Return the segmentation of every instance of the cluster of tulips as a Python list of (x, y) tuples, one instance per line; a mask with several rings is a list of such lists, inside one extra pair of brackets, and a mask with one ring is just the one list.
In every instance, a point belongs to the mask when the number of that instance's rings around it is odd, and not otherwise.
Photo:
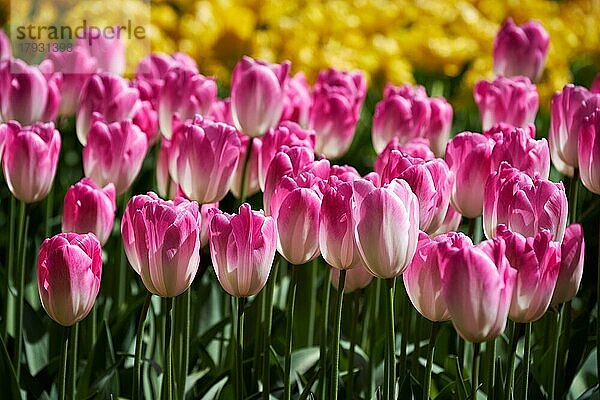
[[(4, 177), (13, 196), (20, 201), (16, 257), (12, 253), (8, 285), (15, 285), (19, 318), (15, 338), (14, 366), (18, 377), (21, 361), (28, 204), (44, 199), (52, 187), (61, 148), (61, 135), (52, 121), (58, 116), (75, 115), (85, 177), (70, 187), (64, 199), (61, 233), (42, 242), (36, 262), (40, 300), (48, 315), (62, 326), (75, 326), (92, 311), (102, 283), (102, 248), (114, 230), (117, 197), (126, 195), (151, 147), (156, 145), (156, 191), (129, 197), (119, 224), (124, 252), (148, 293), (141, 315), (136, 344), (133, 398), (140, 397), (140, 359), (145, 316), (153, 295), (166, 298), (165, 358), (163, 368), (164, 398), (182, 398), (185, 384), (172, 374), (172, 298), (186, 295), (189, 318), (189, 289), (199, 269), (201, 247), (208, 245), (215, 275), (223, 289), (237, 300), (237, 313), (232, 313), (236, 330), (235, 398), (245, 398), (242, 357), (245, 303), (267, 285), (263, 318), (270, 322), (275, 280), (271, 269), (285, 260), (289, 265), (286, 349), (284, 368), (284, 398), (290, 399), (294, 389), (290, 378), (292, 338), (297, 268), (321, 256), (331, 268), (336, 297), (331, 349), (322, 343), (319, 398), (337, 399), (339, 381), (340, 323), (343, 293), (366, 287), (374, 277), (387, 282), (385, 321), (387, 340), (383, 392), (386, 399), (396, 399), (397, 367), (394, 298), (399, 276), (412, 303), (424, 317), (436, 323), (450, 319), (459, 336), (475, 344), (473, 357), (479, 357), (479, 343), (485, 342), (487, 352), (510, 320), (530, 327), (549, 309), (575, 297), (583, 274), (584, 236), (569, 207), (563, 184), (548, 181), (551, 161), (562, 174), (581, 180), (587, 189), (600, 195), (600, 93), (569, 84), (552, 100), (549, 139), (534, 139), (538, 97), (534, 83), (542, 70), (549, 40), (540, 25), (532, 22), (522, 27), (506, 24), (497, 36), (494, 55), (497, 79), (478, 83), (474, 94), (485, 132), (462, 132), (450, 139), (453, 111), (446, 99), (429, 97), (422, 87), (387, 85), (373, 117), (372, 141), (378, 155), (372, 172), (363, 177), (351, 166), (331, 163), (346, 152), (353, 138), (368, 85), (360, 71), (324, 70), (311, 88), (302, 73), (289, 77), (290, 62), (275, 64), (243, 57), (233, 70), (230, 99), (218, 99), (216, 81), (199, 73), (194, 61), (184, 54), (151, 54), (142, 60), (132, 81), (118, 75), (120, 63), (106, 63), (107, 52), (123, 50), (101, 38), (96, 40), (105, 53), (100, 57), (84, 45), (76, 45), (72, 52), (52, 53), (38, 66), (11, 58), (9, 42), (2, 40), (0, 74), (0, 140)], [(78, 354), (63, 348), (59, 396), (67, 397), (67, 360)], [(232, 214), (218, 208), (230, 190), (239, 201), (239, 209)], [(432, 332), (425, 390), (428, 399), (435, 338)], [(263, 210), (253, 210), (245, 199), (261, 191)], [(472, 396), (479, 390), (478, 362), (473, 362)], [(270, 387), (269, 368), (263, 368), (262, 390), (268, 398)], [(457, 231), (464, 216), (469, 219), (469, 236)], [(481, 241), (476, 228), (481, 215), (486, 239)], [(262, 360), (270, 365), (268, 342)], [(506, 380), (514, 381), (514, 364)]]

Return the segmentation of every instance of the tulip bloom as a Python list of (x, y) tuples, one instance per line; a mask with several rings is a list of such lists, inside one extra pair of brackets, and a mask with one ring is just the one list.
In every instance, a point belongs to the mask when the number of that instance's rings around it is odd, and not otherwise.
[(540, 178), (531, 178), (526, 174), (512, 167), (506, 163), (502, 163), (498, 171), (491, 174), (486, 183), (483, 216), (483, 222), (485, 234), (489, 238), (495, 237), (497, 226), (503, 223), (509, 229), (526, 237), (533, 237), (543, 230), (550, 231), (553, 241), (562, 242), (566, 227), (568, 207), (566, 196), (562, 182), (556, 183)]
[(575, 297), (578, 291), (581, 281), (583, 273), (585, 249), (585, 241), (582, 226), (578, 224), (571, 224), (566, 229), (564, 238), (561, 247), (561, 252), (560, 269), (551, 303), (554, 306), (569, 301)]
[(284, 88), (285, 92), (284, 103), (280, 122), (287, 121), (295, 122), (304, 128), (308, 126), (309, 115), (312, 104), (311, 90), (305, 76), (301, 71), (289, 79), (286, 87)]
[(0, 136), (4, 136), (4, 153), (2, 159), (2, 163), (5, 179), (12, 194), (18, 199), (27, 203), (37, 202), (45, 197), (51, 189), (56, 172), (61, 144), (61, 136), (52, 123), (37, 123), (31, 126), (22, 126), (17, 122), (11, 121), (0, 125)]
[(402, 145), (398, 137), (394, 137), (387, 145), (383, 151), (378, 155), (374, 163), (374, 170), (381, 176), (390, 159), (390, 156), (393, 151), (399, 151), (403, 154), (415, 158), (419, 158), (425, 161), (433, 160), (435, 156), (430, 148), (428, 139), (420, 138), (413, 139)]
[(544, 179), (548, 179), (550, 168), (550, 153), (548, 143), (545, 139), (536, 140), (530, 137), (530, 133), (520, 128), (514, 128), (493, 136), (496, 143), (492, 152), (492, 161), (493, 169), (496, 169), (504, 160), (514, 167), (524, 172), (531, 177), (539, 177)]
[(275, 223), (272, 217), (267, 216), (261, 211), (253, 211), (246, 202), (239, 209), (239, 213), (232, 215), (217, 211), (212, 218), (209, 229), (209, 238), (212, 263), (217, 277), (223, 289), (233, 296), (240, 297), (247, 297), (258, 293), (265, 285), (269, 275), (275, 254), (277, 238)]
[(371, 182), (363, 179), (359, 179), (353, 182), (357, 206), (355, 212), (355, 238), (357, 246), (367, 269), (375, 276), (384, 279), (396, 277), (406, 269), (412, 260), (416, 250), (418, 240), (419, 210), (418, 200), (411, 190), (409, 185), (403, 180), (395, 179), (390, 183), (380, 188), (376, 188)]
[(360, 111), (366, 95), (366, 81), (362, 72), (358, 71), (347, 72), (330, 69), (325, 71), (321, 71), (314, 86), (312, 106), (309, 119), (309, 127), (315, 130), (317, 135), (315, 149), (317, 154), (330, 158), (338, 158), (347, 151), (352, 141), (357, 123), (360, 117)]
[(454, 208), (452, 204), (450, 204), (447, 210), (446, 214), (442, 223), (438, 229), (430, 234), (430, 236), (434, 237), (441, 234), (453, 232), (457, 231), (461, 223), (462, 219), (462, 215)]
[(102, 73), (94, 75), (87, 80), (81, 91), (80, 102), (76, 118), (76, 129), (78, 138), (81, 144), (85, 147), (88, 135), (94, 122), (99, 119), (104, 119), (107, 123), (117, 122), (133, 118), (137, 110), (140, 106), (139, 93), (137, 89), (129, 87), (128, 82), (119, 76), (106, 73)]
[[(260, 190), (259, 177), (259, 155), (261, 151), (262, 143), (261, 139), (255, 137), (252, 141), (252, 148), (249, 155), (245, 179), (245, 187), (244, 192), (246, 197), (252, 196)], [(231, 192), (236, 198), (240, 198), (241, 192), (240, 192), (243, 176), (244, 162), (238, 162), (237, 166), (234, 173), (231, 185)], [(240, 153), (239, 160), (245, 160), (248, 148), (249, 137), (238, 132), (238, 136), (240, 140)]]
[(444, 97), (437, 97), (435, 98), (430, 98), (431, 115), (425, 130), (425, 135), (429, 140), (431, 148), (436, 157), (443, 157), (445, 153), (446, 148), (449, 138), (453, 117), (453, 111), (452, 107)]
[(100, 288), (102, 269), (101, 245), (93, 234), (62, 233), (50, 238), (45, 239), (39, 250), (37, 264), (37, 276), (39, 293), (42, 305), (50, 317), (59, 324), (65, 326), (71, 326), (85, 318), (93, 307)]
[(76, 40), (75, 47), (85, 48), (89, 53), (93, 57), (97, 60), (98, 66), (101, 71), (117, 75), (121, 75), (125, 72), (126, 62), (125, 47), (119, 35), (96, 35), (88, 30), (83, 37)]
[(467, 246), (457, 249), (446, 243), (438, 248), (441, 266), (443, 270), (442, 283), (442, 293), (448, 309), (453, 325), (461, 337), (469, 341), (477, 343), (491, 340), (497, 337), (504, 331), (510, 307), (517, 270), (511, 268), (505, 256), (505, 244), (502, 239), (486, 240), (476, 246)]
[(0, 29), (0, 61), (8, 60), (12, 59), (12, 46), (10, 40), (4, 31), (4, 30)]
[(209, 78), (204, 76), (193, 70), (187, 68), (177, 67), (169, 70), (164, 79), (164, 83), (160, 90), (158, 111), (160, 128), (162, 133), (167, 139), (171, 139), (173, 135), (173, 119), (182, 122), (188, 119), (192, 119), (194, 115), (199, 114), (204, 116), (209, 113), (212, 103), (216, 101), (217, 91), (217, 87), (214, 78)]
[(593, 93), (600, 93), (600, 73), (598, 73), (595, 78), (591, 85), (590, 90)]
[(505, 240), (506, 246), (506, 256), (512, 268), (517, 271), (509, 314), (510, 319), (516, 322), (524, 323), (536, 321), (543, 316), (549, 305), (554, 292), (561, 263), (561, 252), (560, 243), (551, 241), (551, 233), (546, 230), (540, 232), (534, 237), (525, 237), (518, 233), (512, 232), (503, 225), (499, 225), (497, 235)]
[(109, 183), (114, 183), (117, 195), (123, 194), (130, 186), (141, 169), (147, 150), (147, 137), (140, 129), (129, 120), (119, 122), (109, 123), (102, 121), (95, 122), (90, 131), (86, 145), (83, 150), (83, 167), (86, 176), (91, 178), (99, 185), (103, 186)]
[(64, 199), (62, 222), (62, 232), (68, 232), (85, 233), (92, 232), (98, 239), (103, 246), (111, 234), (114, 221), (116, 208), (115, 199), (115, 187), (111, 182), (102, 189), (91, 178), (84, 178), (80, 181), (68, 189)]
[[(351, 293), (364, 288), (370, 284), (374, 277), (361, 263), (354, 268), (347, 270), (346, 273), (344, 288), (344, 293)], [(335, 268), (331, 268), (331, 283), (336, 290), (338, 290), (339, 279), (339, 275), (342, 270)]]
[(216, 213), (219, 208), (219, 202), (204, 204), (201, 205), (200, 210), (201, 221), (200, 228), (200, 235), (201, 247), (205, 247), (209, 241), (209, 231), (210, 223), (212, 216)]
[(198, 115), (193, 120), (187, 122), (175, 132), (169, 158), (172, 166), (176, 173), (170, 176), (179, 184), (184, 194), (190, 199), (197, 201), (201, 204), (211, 203), (219, 201), (226, 195), (230, 188), (233, 176), (240, 156), (241, 146), (237, 131), (230, 125), (205, 119)]
[(181, 67), (187, 68), (197, 72), (197, 69), (194, 64), (191, 64), (187, 61), (179, 60), (177, 54), (169, 55), (162, 53), (152, 53), (143, 58), (139, 63), (136, 70), (134, 85), (140, 90), (140, 94), (143, 99), (151, 101), (154, 109), (158, 110), (159, 106), (159, 102), (160, 92), (165, 82), (165, 78), (167, 74), (172, 68)]
[(243, 133), (250, 137), (258, 137), (264, 135), (268, 130), (276, 125), (280, 119), (283, 111), (285, 94), (285, 90), (289, 77), (290, 62), (286, 61), (280, 64), (274, 64), (244, 56), (237, 64), (233, 71), (231, 86), (231, 98), (232, 114), (236, 127)]
[(442, 280), (444, 273), (443, 266), (439, 261), (438, 250), (441, 243), (447, 243), (451, 248), (459, 249), (473, 245), (470, 238), (461, 233), (453, 232), (441, 235), (431, 239), (424, 233), (420, 232), (415, 256), (403, 274), (403, 278), (407, 293), (412, 303), (421, 315), (432, 321), (442, 321), (451, 319), (442, 292)]
[(511, 18), (507, 18), (504, 22), (497, 34), (494, 43), (493, 57), (494, 59), (494, 71), (497, 76), (504, 76), (508, 77), (519, 76), (526, 76), (532, 81), (538, 81), (542, 73), (547, 54), (549, 42), (549, 36), (540, 23), (530, 20), (521, 26), (517, 26)]
[(129, 201), (122, 219), (121, 230), (125, 252), (132, 267), (140, 276), (145, 287), (152, 293), (162, 297), (176, 297), (189, 288), (197, 272), (200, 259), (200, 215), (197, 203), (180, 198), (173, 200), (166, 201), (159, 198), (153, 193), (135, 196)]
[(469, 218), (474, 218), (482, 214), (484, 198), (484, 189), (486, 181), (493, 168), (491, 157), (495, 142), (491, 139), (481, 134), (469, 132), (463, 132), (453, 138), (448, 144), (446, 152), (446, 161), (454, 177), (454, 181), (451, 198), (452, 204), (460, 214)]
[(600, 107), (593, 113), (586, 118), (579, 133), (578, 154), (579, 159), (580, 177), (585, 187), (592, 192), (600, 195)]
[(474, 98), (479, 110), (482, 121), (483, 130), (487, 130), (493, 125), (497, 123), (506, 123), (514, 125), (516, 127), (526, 128), (528, 124), (534, 122), (539, 103), (539, 98), (535, 85), (532, 84), (528, 78), (522, 77), (509, 78), (499, 77), (492, 81), (480, 81), (475, 85), (474, 92)]
[(208, 118), (213, 120), (217, 122), (222, 122), (234, 126), (235, 124), (232, 117), (231, 112), (231, 102), (229, 98), (222, 100), (217, 100), (212, 103)]

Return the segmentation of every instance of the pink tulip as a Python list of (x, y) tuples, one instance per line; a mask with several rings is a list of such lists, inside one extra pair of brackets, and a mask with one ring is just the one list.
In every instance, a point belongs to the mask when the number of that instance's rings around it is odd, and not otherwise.
[(4, 136), (4, 151), (2, 162), (5, 180), (12, 194), (18, 199), (27, 203), (37, 202), (45, 197), (51, 189), (56, 172), (61, 145), (61, 137), (52, 122), (44, 123), (37, 123), (31, 126), (21, 126), (16, 120), (0, 125), (0, 136)]
[(317, 154), (330, 158), (338, 158), (347, 151), (352, 141), (357, 123), (360, 117), (360, 111), (366, 95), (366, 81), (363, 73), (359, 71), (346, 72), (330, 69), (325, 71), (321, 71), (314, 86), (313, 97), (313, 103), (309, 118), (309, 127), (316, 131), (316, 142), (315, 149)]
[(167, 139), (171, 139), (173, 134), (173, 119), (182, 122), (188, 119), (192, 119), (195, 114), (206, 115), (209, 113), (212, 103), (216, 101), (217, 91), (217, 87), (214, 78), (209, 78), (202, 75), (196, 71), (181, 67), (175, 67), (168, 71), (164, 79), (164, 84), (160, 90), (158, 111), (160, 128), (162, 133)]
[[(246, 197), (252, 196), (260, 190), (259, 177), (259, 155), (261, 152), (262, 142), (260, 138), (255, 138), (252, 142), (252, 148), (248, 162), (245, 180), (245, 188), (244, 192)], [(233, 176), (231, 187), (231, 192), (236, 198), (240, 198), (241, 192), (240, 193), (244, 164), (243, 160), (245, 160), (248, 147), (249, 137), (238, 132), (238, 136), (240, 140), (240, 148), (241, 150), (238, 164)]]
[(176, 297), (189, 288), (197, 272), (200, 259), (200, 216), (197, 202), (191, 202), (182, 198), (166, 201), (159, 198), (152, 192), (147, 195), (134, 196), (129, 202), (122, 220), (121, 231), (126, 252), (129, 261), (134, 270), (139, 274), (145, 287), (152, 293), (162, 297)]
[(449, 243), (445, 243), (438, 248), (439, 254), (439, 262), (443, 271), (442, 282), (442, 293), (448, 309), (453, 325), (461, 337), (468, 341), (477, 343), (491, 340), (497, 337), (504, 331), (510, 307), (516, 275), (516, 270), (511, 268), (505, 256), (505, 245), (503, 239), (486, 240), (476, 246), (467, 246), (457, 249), (451, 247)]
[(452, 204), (461, 215), (470, 218), (474, 218), (482, 214), (483, 208), (485, 183), (493, 168), (491, 156), (495, 141), (481, 134), (469, 132), (463, 132), (453, 138), (448, 144), (446, 151), (446, 161), (454, 177), (454, 182), (451, 199)]
[(85, 48), (75, 46), (71, 52), (59, 51), (49, 52), (47, 58), (51, 61), (54, 71), (61, 74), (61, 79), (59, 87), (61, 95), (61, 100), (59, 110), (59, 115), (64, 116), (74, 115), (78, 109), (81, 91), (86, 82), (93, 74), (97, 72), (97, 60), (91, 56)]
[(92, 126), (97, 119), (104, 119), (107, 123), (118, 122), (133, 118), (141, 104), (139, 98), (139, 93), (137, 89), (129, 87), (128, 81), (116, 75), (104, 73), (94, 75), (87, 80), (81, 91), (80, 102), (76, 118), (76, 129), (78, 138), (81, 144), (85, 146), (87, 142), (87, 138)]
[[(344, 289), (344, 293), (351, 293), (364, 288), (368, 286), (374, 278), (372, 274), (361, 264), (360, 264), (354, 268), (347, 270), (345, 280)], [(331, 268), (332, 273), (331, 276), (331, 283), (335, 290), (338, 290), (339, 279), (339, 275), (341, 270), (336, 268)]]
[(438, 260), (438, 249), (443, 242), (452, 248), (457, 249), (473, 246), (470, 238), (461, 233), (453, 232), (441, 235), (431, 239), (424, 233), (420, 232), (415, 256), (403, 275), (404, 284), (408, 295), (412, 303), (420, 314), (432, 321), (442, 321), (451, 319), (442, 292), (442, 280), (444, 273), (443, 265)]
[(231, 112), (231, 102), (229, 98), (222, 100), (217, 100), (211, 104), (211, 108), (209, 112), (209, 118), (217, 122), (222, 122), (234, 126), (235, 124), (232, 117)]
[(62, 220), (62, 232), (86, 233), (91, 232), (97, 237), (101, 245), (105, 244), (111, 234), (115, 217), (116, 206), (115, 201), (115, 187), (111, 182), (102, 189), (90, 178), (84, 178), (69, 188), (65, 196), (64, 201)]
[(561, 249), (559, 243), (551, 241), (551, 233), (546, 230), (540, 232), (534, 237), (525, 237), (518, 233), (511, 231), (503, 225), (500, 225), (496, 234), (505, 240), (506, 246), (506, 255), (511, 267), (517, 271), (509, 314), (510, 319), (516, 322), (523, 323), (536, 321), (543, 316), (549, 305), (556, 286), (561, 260)]
[(461, 224), (462, 220), (462, 216), (450, 203), (442, 223), (438, 229), (430, 234), (431, 238), (432, 237), (443, 234), (452, 232), (456, 232)]
[(387, 165), (389, 163), (390, 155), (393, 151), (399, 151), (403, 154), (415, 158), (419, 158), (425, 161), (433, 160), (435, 156), (429, 147), (429, 143), (428, 139), (420, 138), (413, 139), (404, 144), (400, 144), (400, 139), (397, 137), (393, 137), (385, 148), (377, 157), (374, 164), (374, 170), (380, 175), (382, 175), (384, 169)]
[(591, 85), (590, 90), (593, 93), (600, 93), (600, 73), (598, 73), (595, 78)]
[(483, 222), (485, 234), (489, 238), (495, 237), (497, 226), (503, 223), (509, 229), (526, 237), (533, 237), (543, 230), (547, 230), (551, 233), (553, 241), (562, 242), (566, 226), (568, 206), (563, 184), (553, 182), (539, 178), (533, 178), (503, 162), (498, 171), (491, 174), (485, 185), (485, 196), (483, 214)]
[(586, 115), (593, 111), (593, 104), (587, 105), (586, 102), (592, 95), (586, 88), (570, 84), (565, 86), (561, 92), (556, 92), (552, 99), (549, 139), (552, 161), (555, 166), (563, 175), (574, 176), (574, 169), (578, 167), (578, 159), (577, 148), (579, 131)]
[(304, 129), (294, 122), (290, 121), (283, 121), (276, 127), (271, 129), (261, 138), (262, 144), (260, 152), (258, 154), (258, 172), (260, 187), (264, 192), (265, 186), (265, 182), (267, 171), (272, 160), (277, 152), (284, 146), (292, 147), (295, 146), (303, 146), (312, 151), (314, 151), (316, 137), (314, 131)]
[(583, 273), (585, 250), (585, 241), (582, 227), (578, 224), (571, 224), (566, 229), (564, 239), (561, 246), (561, 254), (560, 269), (551, 303), (552, 306), (572, 300), (577, 294), (581, 281)]
[[(167, 74), (172, 68), (179, 67), (184, 67), (188, 65), (187, 62), (180, 62), (175, 55), (171, 56), (163, 53), (152, 53), (143, 58), (137, 66), (134, 83), (139, 89), (143, 99), (150, 100), (155, 109), (159, 109), (159, 98), (161, 89), (164, 85), (164, 81)], [(193, 67), (187, 68), (197, 72), (197, 68)]]
[(494, 42), (494, 70), (496, 75), (509, 77), (518, 76), (525, 76), (534, 81), (538, 81), (543, 71), (549, 44), (549, 36), (541, 24), (531, 20), (520, 26), (515, 25), (511, 18), (507, 18), (498, 32)]
[(126, 58), (124, 44), (120, 37), (112, 35), (101, 35), (91, 36), (92, 32), (87, 31), (83, 38), (78, 38), (76, 42), (75, 47), (85, 48), (89, 53), (93, 57), (97, 60), (99, 69), (102, 71), (117, 75), (121, 75), (125, 72), (126, 64)]
[(231, 98), (232, 114), (236, 127), (243, 133), (250, 137), (258, 137), (263, 135), (277, 124), (281, 117), (283, 111), (286, 87), (289, 77), (290, 62), (286, 61), (280, 64), (274, 64), (244, 56), (234, 68), (231, 85)]
[[(351, 166), (347, 165), (331, 165), (329, 169), (329, 177), (334, 177), (338, 179), (343, 182), (347, 182), (351, 183), (355, 180), (361, 178), (361, 176), (355, 168)], [(321, 171), (316, 174), (324, 180), (326, 180), (328, 177), (326, 173), (326, 167), (322, 166)], [(325, 164), (324, 159), (322, 159), (318, 162)]]
[(52, 319), (63, 326), (71, 326), (85, 318), (92, 309), (100, 288), (102, 272), (102, 256), (100, 243), (92, 233), (83, 234), (69, 233), (62, 233), (50, 238), (45, 239), (39, 250), (37, 264), (37, 276), (39, 293), (42, 305)]
[(214, 202), (216, 203), (203, 204), (200, 209), (201, 218), (200, 229), (200, 235), (201, 247), (205, 247), (209, 241), (209, 229), (212, 218), (219, 208), (219, 202)]
[(228, 193), (240, 156), (241, 146), (237, 131), (229, 125), (203, 118), (197, 114), (193, 121), (188, 121), (179, 129), (175, 131), (170, 156), (170, 163), (176, 168), (176, 174), (171, 173), (171, 177), (179, 184), (184, 194), (189, 198), (203, 204), (220, 201)]
[[(487, 137), (491, 138), (497, 141), (507, 135), (511, 132), (517, 128), (510, 124), (501, 122), (492, 125), (489, 129), (483, 131), (483, 135)], [(535, 139), (536, 135), (536, 129), (534, 123), (529, 123), (526, 128), (519, 128), (524, 130), (531, 139)]]
[(170, 199), (174, 199), (177, 195), (178, 184), (171, 178), (169, 171), (169, 161), (172, 142), (164, 138), (160, 141), (160, 145), (157, 157), (156, 166), (156, 177), (158, 194), (163, 198)]
[(300, 72), (290, 78), (287, 85), (284, 90), (285, 91), (283, 111), (281, 117), (281, 122), (286, 121), (291, 121), (296, 123), (303, 127), (307, 127), (309, 118), (310, 109), (312, 105), (312, 101), (311, 90), (305, 76), (302, 72)]
[(265, 216), (262, 211), (253, 211), (246, 202), (239, 209), (239, 213), (231, 215), (217, 211), (212, 218), (209, 229), (209, 238), (212, 264), (218, 279), (223, 289), (233, 296), (240, 297), (247, 297), (256, 294), (264, 287), (270, 273), (276, 250), (277, 234), (275, 223), (272, 217)]
[(600, 107), (593, 113), (586, 117), (579, 133), (578, 153), (580, 173), (581, 180), (586, 188), (592, 192), (600, 195)]
[(474, 92), (474, 98), (479, 110), (482, 121), (483, 130), (487, 130), (493, 125), (500, 122), (511, 124), (517, 127), (526, 128), (528, 124), (534, 122), (538, 108), (539, 98), (536, 88), (527, 77), (517, 77), (511, 78), (499, 77), (492, 81), (480, 81), (475, 85)]
[(376, 188), (371, 182), (363, 179), (359, 179), (353, 182), (356, 201), (355, 218), (355, 238), (357, 246), (367, 269), (377, 277), (385, 279), (398, 276), (408, 267), (415, 253), (418, 241), (419, 207), (417, 198), (412, 192), (409, 185), (403, 180), (395, 179), (390, 183), (380, 188)]
[(12, 44), (11, 44), (10, 40), (4, 31), (4, 30), (0, 29), (0, 62), (5, 60), (9, 60), (12, 59)]
[(149, 147), (154, 143), (155, 143), (159, 136), (158, 118), (158, 114), (152, 106), (151, 102), (147, 100), (143, 100), (133, 117), (132, 122), (139, 127), (142, 132), (146, 135)]
[(452, 107), (444, 97), (436, 97), (434, 98), (430, 98), (431, 115), (425, 131), (425, 136), (429, 139), (431, 148), (436, 157), (443, 157), (445, 153), (446, 148), (449, 138), (453, 117), (453, 111)]
[(129, 188), (141, 169), (147, 150), (147, 137), (140, 129), (129, 120), (118, 122), (108, 123), (104, 121), (96, 121), (90, 130), (87, 142), (83, 150), (83, 165), (85, 176), (92, 178), (98, 185), (103, 186), (109, 183), (114, 183), (117, 195), (121, 195)]
[(514, 128), (502, 134), (498, 134), (494, 136), (496, 142), (492, 154), (492, 166), (499, 166), (501, 162), (505, 161), (514, 167), (532, 177), (548, 178), (550, 169), (550, 153), (548, 143), (545, 139), (536, 140), (531, 138), (530, 133), (520, 128)]

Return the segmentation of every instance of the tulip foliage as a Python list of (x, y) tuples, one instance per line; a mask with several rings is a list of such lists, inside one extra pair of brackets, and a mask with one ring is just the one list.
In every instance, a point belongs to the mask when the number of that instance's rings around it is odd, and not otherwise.
[(592, 398), (598, 391), (600, 337), (598, 267), (600, 167), (600, 77), (591, 89), (568, 84), (544, 105), (535, 84), (543, 78), (550, 37), (537, 21), (519, 25), (508, 18), (499, 28), (491, 56), (495, 78), (478, 80), (469, 106), (459, 99), (455, 78), (418, 75), (417, 85), (367, 81), (363, 71), (326, 67), (313, 80), (284, 60), (273, 63), (240, 54), (229, 83), (203, 74), (206, 69), (185, 53), (149, 53), (138, 63), (133, 76), (123, 77), (128, 53), (122, 43), (101, 37), (94, 45), (78, 40), (70, 53), (50, 52), (38, 66), (12, 57), (8, 39), (0, 34), (0, 153), (3, 175), (0, 191), (0, 386), (8, 398), (123, 399), (463, 399)]

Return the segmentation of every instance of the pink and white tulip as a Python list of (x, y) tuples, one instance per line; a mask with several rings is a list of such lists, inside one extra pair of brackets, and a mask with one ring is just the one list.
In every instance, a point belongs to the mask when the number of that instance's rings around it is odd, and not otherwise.
[(551, 303), (552, 306), (572, 300), (576, 295), (579, 289), (583, 273), (585, 250), (585, 243), (583, 230), (581, 225), (577, 224), (571, 224), (566, 229), (564, 238), (561, 247), (561, 254), (560, 269)]
[(281, 117), (281, 122), (286, 121), (291, 121), (296, 123), (303, 127), (307, 127), (308, 125), (309, 115), (312, 104), (311, 88), (307, 82), (305, 75), (301, 72), (300, 72), (290, 78), (285, 89), (285, 93), (283, 111)]
[[(347, 270), (344, 285), (344, 293), (351, 293), (365, 288), (370, 284), (374, 277), (362, 264), (360, 264), (354, 268)], [(336, 268), (331, 268), (331, 285), (338, 291), (339, 277), (341, 270)]]
[(119, 36), (102, 35), (96, 36), (91, 36), (92, 32), (88, 31), (84, 37), (77, 39), (75, 46), (86, 49), (93, 58), (97, 59), (98, 67), (101, 71), (117, 75), (121, 75), (125, 72), (126, 64), (126, 59), (125, 48), (123, 42)]
[(501, 134), (494, 135), (495, 144), (492, 153), (492, 163), (494, 170), (503, 162), (507, 162), (514, 167), (532, 177), (548, 178), (550, 170), (550, 153), (548, 143), (545, 138), (538, 140), (531, 138), (530, 133), (520, 128), (514, 128)]
[(586, 117), (579, 133), (578, 149), (579, 167), (581, 180), (585, 187), (593, 193), (600, 194), (600, 107), (593, 113)]
[[(252, 140), (252, 148), (248, 162), (245, 179), (245, 185), (244, 192), (246, 197), (252, 196), (252, 195), (260, 191), (259, 174), (259, 161), (262, 145), (262, 141), (259, 137)], [(241, 150), (237, 167), (234, 173), (231, 186), (231, 192), (236, 198), (240, 198), (241, 194), (241, 185), (243, 178), (244, 161), (246, 157), (248, 149), (249, 137), (238, 132), (238, 136), (240, 140), (240, 148)]]

